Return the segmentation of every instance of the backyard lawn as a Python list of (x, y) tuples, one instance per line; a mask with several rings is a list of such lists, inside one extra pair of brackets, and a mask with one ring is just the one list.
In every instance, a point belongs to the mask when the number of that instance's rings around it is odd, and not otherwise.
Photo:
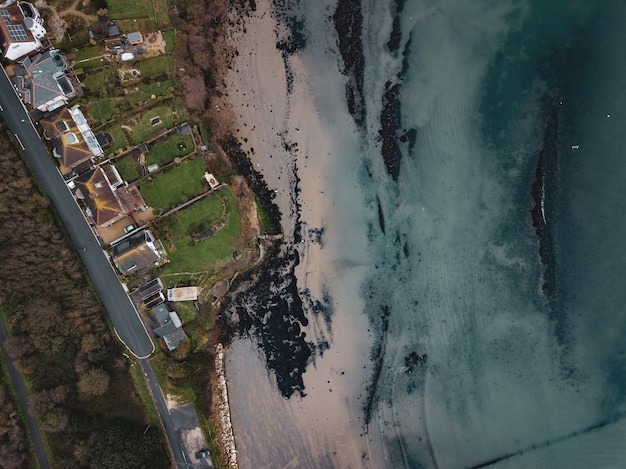
[(192, 136), (173, 133), (168, 138), (149, 145), (149, 151), (146, 156), (146, 165), (156, 164), (162, 166), (171, 162), (177, 157), (181, 157), (190, 153), (194, 150)]
[(96, 58), (103, 54), (104, 50), (102, 46), (95, 46), (89, 45), (81, 48), (76, 51), (75, 61), (78, 62), (88, 59)]
[(122, 177), (125, 181), (130, 182), (137, 180), (140, 176), (139, 169), (139, 164), (133, 159), (132, 155), (128, 154), (123, 158), (119, 160), (114, 164), (117, 169)]
[(182, 203), (187, 201), (200, 194), (200, 190), (203, 183), (203, 175), (206, 170), (206, 166), (202, 158), (194, 158), (157, 176), (150, 182), (142, 183), (140, 189), (147, 204), (155, 209), (155, 214), (159, 215)]
[(151, 99), (151, 95), (161, 96), (169, 92), (173, 92), (175, 87), (173, 80), (166, 80), (166, 81), (147, 84), (142, 83), (137, 85), (137, 90), (126, 95), (124, 98), (125, 99), (132, 104), (136, 104), (139, 102), (145, 102)]
[(167, 0), (156, 0), (154, 3), (154, 8), (158, 23), (161, 24), (165, 23), (169, 23), (170, 20), (168, 12), (168, 4)]
[[(227, 187), (160, 221), (157, 227), (158, 232), (166, 232), (166, 236), (160, 236), (168, 253), (170, 263), (163, 268), (163, 275), (174, 274), (182, 272), (196, 272), (215, 271), (232, 261), (232, 254), (240, 248), (237, 243), (241, 235), (241, 225), (237, 202), (229, 187)], [(219, 220), (225, 224), (212, 235), (201, 240), (194, 240), (195, 237), (209, 229)]]
[(166, 53), (170, 55), (173, 51), (174, 53), (175, 43), (176, 31), (172, 29), (164, 31), (163, 32), (164, 38), (166, 42)]
[(137, 62), (136, 66), (141, 72), (142, 77), (149, 77), (159, 75), (165, 73), (170, 73), (172, 69), (172, 57), (168, 55), (162, 55), (154, 57), (141, 60)]
[(115, 113), (119, 112), (117, 101), (113, 99), (109, 98), (104, 98), (97, 100), (90, 100), (86, 105), (88, 112), (95, 120), (108, 119)]
[(113, 125), (111, 126), (107, 126), (107, 130), (112, 136), (114, 140), (110, 147), (106, 149), (109, 155), (119, 149), (124, 149), (128, 144), (128, 140), (124, 131), (119, 125)]
[(108, 15), (111, 20), (120, 19), (149, 18), (154, 18), (153, 4), (151, 0), (135, 0), (131, 1), (125, 0), (108, 0), (107, 4), (108, 6)]
[(105, 87), (114, 74), (113, 69), (109, 68), (95, 73), (90, 73), (83, 79), (83, 83), (87, 89), (88, 89), (92, 92), (96, 92), (100, 90)]
[(138, 144), (142, 142), (148, 137), (164, 129), (171, 128), (176, 120), (176, 116), (170, 107), (166, 105), (159, 105), (145, 112), (138, 123), (134, 125), (131, 139), (133, 143)]

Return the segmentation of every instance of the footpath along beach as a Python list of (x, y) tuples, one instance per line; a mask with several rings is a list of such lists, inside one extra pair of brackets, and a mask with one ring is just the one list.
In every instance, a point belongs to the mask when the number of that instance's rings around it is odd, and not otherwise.
[(260, 0), (246, 21), (244, 35), (234, 38), (238, 54), (227, 77), (228, 103), (224, 103), (236, 121), (235, 135), (249, 155), (254, 168), (262, 173), (269, 187), (276, 190), (275, 200), (283, 215), (284, 242), (298, 252), (299, 261), (295, 271), (299, 291), (314, 299), (332, 298), (332, 325), (321, 315), (307, 311), (309, 324), (302, 328), (308, 341), (327, 344), (313, 355), (304, 375), (304, 397), (295, 395), (286, 400), (277, 390), (274, 374), (266, 370), (264, 356), (250, 339), (236, 340), (225, 352), (231, 413), (236, 442), (239, 467), (356, 467), (362, 465), (363, 458), (370, 459), (372, 450), (381, 446), (367, 435), (361, 420), (365, 397), (360, 395), (371, 372), (367, 368), (368, 357), (359, 352), (369, 349), (368, 320), (360, 315), (363, 300), (358, 296), (360, 280), (358, 272), (343, 275), (337, 264), (337, 252), (344, 241), (342, 226), (350, 223), (349, 217), (335, 209), (343, 190), (329, 175), (350, 169), (343, 168), (329, 130), (335, 124), (325, 119), (316, 104), (334, 100), (333, 94), (341, 93), (336, 65), (331, 77), (334, 82), (329, 89), (320, 75), (313, 77), (307, 57), (296, 53), (286, 56), (276, 45), (287, 33), (277, 21), (270, 0)]

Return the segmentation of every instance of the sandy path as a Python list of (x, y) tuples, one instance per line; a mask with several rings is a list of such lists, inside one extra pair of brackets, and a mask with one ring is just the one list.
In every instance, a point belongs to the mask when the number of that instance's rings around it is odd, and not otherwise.
[[(275, 22), (271, 15), (268, 0), (261, 0), (246, 24), (247, 31), (237, 46), (239, 55), (227, 80), (231, 108), (238, 122), (239, 135), (256, 168), (262, 172), (270, 188), (276, 188), (278, 204), (284, 216), (283, 225), (287, 242), (292, 242), (296, 216), (300, 212), (303, 229), (303, 242), (297, 245), (301, 260), (297, 273), (299, 289), (308, 288), (317, 300), (326, 289), (335, 298), (331, 331), (321, 318), (312, 318), (306, 337), (327, 339), (331, 346), (308, 367), (304, 376), (306, 397), (286, 400), (279, 395), (272, 377), (265, 372), (262, 359), (248, 342), (235, 344), (227, 353), (227, 368), (232, 415), (240, 467), (381, 467), (373, 461), (375, 451), (360, 421), (364, 383), (370, 375), (366, 369), (368, 360), (359, 352), (369, 348), (368, 321), (354, 312), (361, 311), (363, 300), (351, 292), (359, 292), (360, 273), (348, 275), (335, 265), (339, 243), (332, 235), (322, 243), (317, 242), (320, 227), (341, 225), (334, 210), (334, 198), (342, 189), (331, 186), (328, 174), (336, 169), (333, 142), (328, 140), (332, 123), (324, 121), (315, 105), (322, 90), (315, 88), (305, 58), (291, 55), (289, 62), (293, 77), (293, 92), (289, 95), (283, 59), (276, 47)], [(300, 179), (298, 198), (295, 193), (296, 176)]]

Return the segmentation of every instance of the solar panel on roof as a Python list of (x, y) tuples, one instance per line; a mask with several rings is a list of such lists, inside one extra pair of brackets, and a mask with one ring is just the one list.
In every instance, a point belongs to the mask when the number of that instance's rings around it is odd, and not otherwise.
[(29, 40), (23, 25), (19, 24), (15, 25), (10, 23), (8, 16), (10, 16), (6, 10), (1, 10), (0, 13), (10, 35), (12, 40), (17, 41), (24, 41)]
[(8, 25), (8, 30), (13, 41), (25, 41), (29, 38), (28, 37), (24, 28), (22, 25)]

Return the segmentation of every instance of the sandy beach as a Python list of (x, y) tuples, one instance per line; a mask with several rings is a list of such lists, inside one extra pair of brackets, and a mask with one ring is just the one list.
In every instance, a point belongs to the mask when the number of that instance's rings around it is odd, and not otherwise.
[[(358, 296), (360, 278), (357, 267), (348, 275), (336, 264), (341, 243), (341, 225), (350, 221), (339, 217), (333, 209), (336, 197), (341, 197), (341, 187), (331, 186), (330, 172), (340, 170), (328, 129), (333, 123), (324, 121), (315, 103), (324, 99), (320, 84), (310, 86), (314, 81), (306, 62), (300, 55), (289, 55), (287, 71), (281, 52), (277, 48), (277, 23), (272, 16), (270, 1), (262, 0), (247, 20), (246, 33), (237, 43), (238, 56), (227, 79), (230, 105), (238, 124), (238, 137), (256, 169), (262, 172), (269, 187), (276, 190), (276, 201), (283, 214), (283, 227), (286, 243), (294, 243), (301, 259), (296, 271), (299, 291), (309, 290), (312, 299), (321, 299), (327, 294), (333, 298), (332, 327), (319, 315), (309, 314), (309, 325), (304, 329), (308, 338), (329, 343), (330, 347), (314, 356), (304, 375), (305, 397), (293, 396), (287, 401), (278, 393), (273, 376), (265, 370), (263, 356), (248, 339), (236, 342), (225, 352), (232, 415), (240, 467), (365, 467), (373, 446), (360, 421), (364, 397), (358, 397), (370, 375), (367, 369), (368, 357), (361, 356), (358, 351), (369, 349), (368, 319), (360, 315), (363, 300)], [(295, 232), (300, 224), (302, 238)]]

